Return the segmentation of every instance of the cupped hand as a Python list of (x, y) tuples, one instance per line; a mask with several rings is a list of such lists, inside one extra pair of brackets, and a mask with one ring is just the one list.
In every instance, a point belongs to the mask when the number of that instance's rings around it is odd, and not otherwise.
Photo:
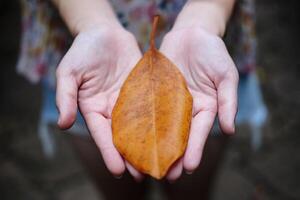
[(198, 166), (200, 162), (204, 146), (208, 135), (212, 127), (217, 113), (220, 126), (223, 132), (230, 134), (234, 133), (234, 121), (237, 110), (237, 97), (238, 73), (234, 64), (228, 52), (222, 39), (219, 37), (200, 28), (184, 28), (170, 31), (163, 40), (160, 50), (163, 53), (179, 68), (186, 80), (189, 89), (193, 97), (193, 116), (191, 126), (189, 139), (186, 151), (183, 157), (175, 163), (167, 174), (167, 178), (172, 181), (180, 177), (183, 169), (190, 173), (194, 171)]
[(118, 176), (122, 175), (126, 167), (133, 176), (137, 179), (141, 179), (141, 174), (126, 162), (122, 158), (114, 146), (112, 141), (111, 122), (111, 114), (121, 86), (131, 70), (141, 57), (141, 53), (134, 37), (128, 32), (123, 29), (119, 28), (107, 28), (87, 30), (77, 35), (71, 47), (62, 60), (57, 69), (57, 97), (56, 95), (57, 106), (60, 114), (58, 124), (60, 128), (65, 129), (71, 127), (76, 118), (77, 109), (78, 107), (96, 144), (100, 150), (104, 161), (108, 169), (113, 175)]

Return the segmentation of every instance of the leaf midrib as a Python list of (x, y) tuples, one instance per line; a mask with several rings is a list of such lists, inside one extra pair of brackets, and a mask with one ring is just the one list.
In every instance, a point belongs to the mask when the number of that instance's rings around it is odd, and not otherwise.
[(155, 158), (155, 170), (153, 171), (160, 173), (159, 162), (158, 155), (158, 151), (157, 146), (158, 148), (157, 141), (156, 124), (156, 111), (155, 113), (156, 106), (156, 102), (155, 104), (156, 99), (154, 93), (154, 82), (152, 77), (153, 77), (154, 66), (153, 65), (153, 54), (155, 53), (157, 53), (152, 50), (151, 49), (150, 60), (150, 66), (151, 70), (150, 74), (151, 88), (151, 93), (153, 101), (152, 103), (153, 117), (153, 127), (154, 131), (155, 151), (154, 160)]

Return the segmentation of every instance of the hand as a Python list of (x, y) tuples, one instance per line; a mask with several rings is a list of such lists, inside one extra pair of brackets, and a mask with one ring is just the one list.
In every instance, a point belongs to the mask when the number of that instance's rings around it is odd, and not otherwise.
[(128, 32), (121, 28), (115, 28), (92, 29), (79, 33), (75, 39), (71, 47), (62, 60), (57, 70), (57, 104), (60, 114), (58, 124), (60, 128), (65, 129), (71, 127), (75, 120), (78, 106), (85, 120), (92, 137), (100, 150), (104, 161), (109, 171), (116, 176), (122, 175), (126, 166), (132, 175), (137, 179), (141, 179), (141, 174), (126, 162), (122, 158), (114, 146), (112, 141), (111, 122), (111, 117), (112, 109), (116, 101), (121, 85), (131, 70), (141, 57), (141, 53), (133, 36)]
[(186, 79), (188, 87), (193, 97), (193, 116), (188, 144), (185, 154), (182, 159), (176, 162), (168, 173), (167, 178), (172, 181), (180, 177), (183, 168), (188, 172), (193, 172), (198, 166), (200, 162), (205, 142), (214, 122), (217, 112), (221, 128), (224, 132), (230, 134), (234, 133), (234, 121), (237, 109), (237, 95), (238, 73), (234, 64), (221, 38), (200, 28), (184, 28), (173, 30), (166, 35), (161, 46), (160, 51), (176, 64)]

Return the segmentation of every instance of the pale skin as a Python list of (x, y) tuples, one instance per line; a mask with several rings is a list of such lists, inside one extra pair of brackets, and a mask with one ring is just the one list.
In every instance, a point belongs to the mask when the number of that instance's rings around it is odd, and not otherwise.
[[(114, 146), (112, 141), (111, 122), (111, 113), (119, 92), (121, 85), (142, 55), (138, 47), (134, 36), (120, 25), (107, 0), (53, 0), (72, 34), (74, 35), (75, 39), (71, 47), (57, 68), (57, 104), (60, 114), (58, 124), (60, 128), (65, 129), (71, 127), (75, 120), (77, 109), (81, 111), (91, 135), (100, 151), (108, 170), (115, 176), (121, 176), (127, 168), (131, 175), (137, 180), (141, 180), (144, 176), (124, 160)], [(184, 156), (173, 165), (167, 175), (168, 180), (173, 181), (179, 178), (183, 170), (191, 174), (199, 165), (204, 145), (217, 113), (219, 118), (220, 126), (224, 133), (234, 134), (234, 123), (237, 107), (237, 96), (238, 74), (235, 66), (222, 40), (226, 25), (233, 8), (234, 0), (189, 0), (178, 16), (173, 28), (165, 37), (159, 50), (173, 61), (183, 74), (194, 99), (192, 124), (187, 148)]]

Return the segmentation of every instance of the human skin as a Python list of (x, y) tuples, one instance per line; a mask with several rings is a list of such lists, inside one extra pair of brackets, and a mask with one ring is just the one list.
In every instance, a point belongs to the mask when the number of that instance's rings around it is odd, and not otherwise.
[[(113, 145), (111, 129), (111, 113), (119, 92), (120, 87), (133, 67), (141, 57), (141, 53), (132, 34), (122, 28), (115, 16), (107, 0), (53, 0), (75, 39), (71, 47), (59, 65), (57, 71), (57, 104), (60, 114), (58, 124), (60, 128), (67, 129), (73, 125), (78, 107), (81, 112), (90, 132), (101, 153), (108, 170), (115, 176), (120, 176), (127, 169), (136, 180), (141, 180), (144, 176), (123, 159)], [(237, 108), (237, 96), (238, 74), (234, 64), (227, 51), (222, 39), (226, 25), (232, 11), (234, 0), (189, 0), (178, 16), (172, 29), (165, 37), (159, 49), (178, 66), (185, 78), (194, 100), (192, 124), (187, 149), (184, 156), (173, 165), (167, 175), (167, 179), (173, 181), (180, 177), (183, 169), (190, 173), (194, 171), (199, 165), (204, 145), (217, 113), (221, 128), (224, 132), (230, 134), (234, 133), (234, 120)]]
[[(142, 175), (123, 159), (112, 143), (111, 118), (111, 112), (119, 93), (119, 89), (131, 70), (142, 56), (134, 37), (131, 33), (122, 28), (115, 16), (108, 2), (103, 0), (55, 0), (54, 2), (61, 14), (69, 29), (75, 38), (72, 45), (58, 66), (56, 75), (57, 79), (56, 102), (60, 114), (58, 124), (61, 129), (67, 129), (71, 127), (75, 120), (77, 111), (79, 109), (86, 123), (90, 133), (101, 153), (105, 164), (110, 172), (117, 177), (121, 176), (127, 168), (136, 180), (140, 180)], [(98, 11), (103, 9), (103, 13)]]
[(223, 132), (229, 134), (233, 134), (235, 130), (234, 123), (237, 110), (237, 100), (238, 72), (230, 56), (222, 39), (224, 34), (227, 22), (231, 14), (235, 1), (233, 0), (213, 0), (209, 1), (201, 0), (190, 0), (186, 4), (179, 15), (172, 29), (164, 38), (160, 48), (160, 51), (173, 61), (183, 74), (187, 82), (190, 91), (193, 97), (193, 116), (188, 144), (185, 154), (172, 168), (169, 172), (167, 176), (169, 180), (173, 181), (180, 177), (183, 169), (190, 174), (199, 166), (205, 142), (214, 122), (216, 115), (218, 116), (220, 127)]

